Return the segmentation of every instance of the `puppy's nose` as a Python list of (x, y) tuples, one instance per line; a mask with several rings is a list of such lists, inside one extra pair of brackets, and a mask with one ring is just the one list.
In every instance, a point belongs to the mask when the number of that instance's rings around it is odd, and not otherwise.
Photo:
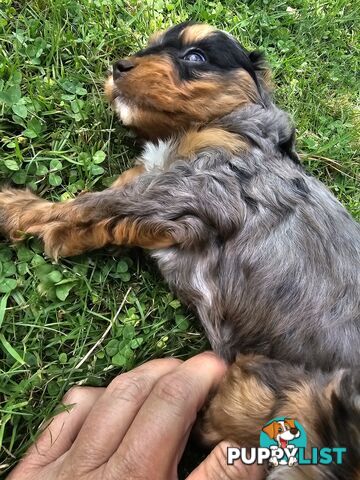
[(113, 66), (113, 76), (115, 80), (121, 76), (121, 74), (130, 70), (135, 67), (134, 62), (133, 64), (130, 60), (124, 59), (125, 60), (120, 60), (116, 62)]
[(298, 428), (295, 427), (290, 429), (291, 434), (296, 435), (298, 432)]

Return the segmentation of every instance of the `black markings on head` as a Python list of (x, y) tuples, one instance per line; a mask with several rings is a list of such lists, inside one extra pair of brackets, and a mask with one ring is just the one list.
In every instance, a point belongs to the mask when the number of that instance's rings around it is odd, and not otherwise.
[[(192, 25), (189, 21), (175, 26), (167, 31), (161, 39), (159, 44), (152, 45), (136, 54), (136, 56), (144, 56), (154, 54), (166, 55), (172, 59), (178, 70), (181, 80), (188, 80), (196, 78), (203, 73), (211, 72), (223, 74), (241, 68), (245, 69), (250, 75), (258, 86), (256, 71), (263, 62), (258, 54), (252, 53), (252, 56), (232, 37), (224, 32), (215, 30), (211, 32), (204, 38), (195, 41), (190, 44), (183, 41), (182, 34), (183, 30)], [(196, 62), (196, 63), (184, 61), (183, 57), (188, 50), (193, 48), (198, 49), (205, 54), (206, 62)]]

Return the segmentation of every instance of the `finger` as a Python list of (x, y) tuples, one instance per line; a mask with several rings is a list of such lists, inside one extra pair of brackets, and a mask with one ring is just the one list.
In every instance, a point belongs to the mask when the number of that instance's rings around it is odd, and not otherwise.
[(92, 407), (101, 396), (105, 390), (104, 388), (80, 387), (73, 387), (64, 397), (62, 403), (71, 407), (57, 415), (49, 422), (34, 444), (29, 449), (24, 458), (14, 470), (9, 478), (25, 478), (25, 472), (33, 471), (35, 469), (42, 468), (62, 456), (65, 452), (69, 450)]
[(265, 477), (263, 468), (258, 465), (245, 465), (239, 461), (235, 461), (233, 465), (227, 465), (227, 448), (235, 446), (224, 441), (217, 445), (208, 456), (187, 478), (187, 480), (261, 480)]
[(89, 414), (69, 454), (69, 463), (73, 460), (77, 470), (83, 473), (94, 469), (106, 462), (117, 449), (139, 410), (159, 378), (175, 369), (182, 362), (173, 358), (154, 360), (114, 379)]
[(182, 454), (185, 443), (191, 427), (196, 418), (196, 414), (203, 404), (211, 389), (218, 385), (226, 370), (226, 364), (212, 353), (208, 352), (199, 355), (190, 359), (159, 380), (137, 415), (119, 448), (108, 463), (108, 473), (117, 478), (129, 478), (135, 473), (134, 468), (138, 477), (157, 479), (172, 478), (175, 474), (179, 458)]

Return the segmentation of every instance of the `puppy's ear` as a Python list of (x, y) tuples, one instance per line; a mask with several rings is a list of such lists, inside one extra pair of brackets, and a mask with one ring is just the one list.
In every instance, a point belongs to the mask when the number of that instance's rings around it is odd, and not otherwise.
[(274, 439), (275, 437), (275, 423), (277, 422), (272, 422), (272, 423), (264, 427), (263, 427), (262, 431), (268, 435), (271, 439)]
[(256, 73), (257, 77), (263, 88), (269, 92), (273, 90), (272, 74), (268, 64), (263, 53), (259, 51), (253, 51), (249, 53), (249, 58), (251, 62)]
[(290, 427), (291, 428), (297, 428), (295, 424), (295, 420), (293, 419), (286, 418), (285, 420), (285, 424), (286, 422)]
[[(272, 91), (273, 87), (271, 71), (262, 52), (258, 51), (253, 51), (248, 54), (250, 60), (256, 73), (257, 78), (261, 88), (267, 93)], [(300, 159), (295, 149), (295, 129), (287, 119), (286, 125), (283, 126), (279, 141), (279, 146), (280, 150), (290, 157), (295, 163), (300, 163)], [(265, 99), (267, 96), (265, 93)]]

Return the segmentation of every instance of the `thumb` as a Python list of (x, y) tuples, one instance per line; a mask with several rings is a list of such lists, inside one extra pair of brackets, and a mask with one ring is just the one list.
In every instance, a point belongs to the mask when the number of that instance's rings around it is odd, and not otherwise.
[(209, 455), (187, 478), (187, 480), (261, 480), (265, 478), (263, 466), (255, 465), (245, 465), (238, 460), (232, 465), (227, 465), (227, 448), (236, 446), (225, 441), (221, 441), (212, 451)]

